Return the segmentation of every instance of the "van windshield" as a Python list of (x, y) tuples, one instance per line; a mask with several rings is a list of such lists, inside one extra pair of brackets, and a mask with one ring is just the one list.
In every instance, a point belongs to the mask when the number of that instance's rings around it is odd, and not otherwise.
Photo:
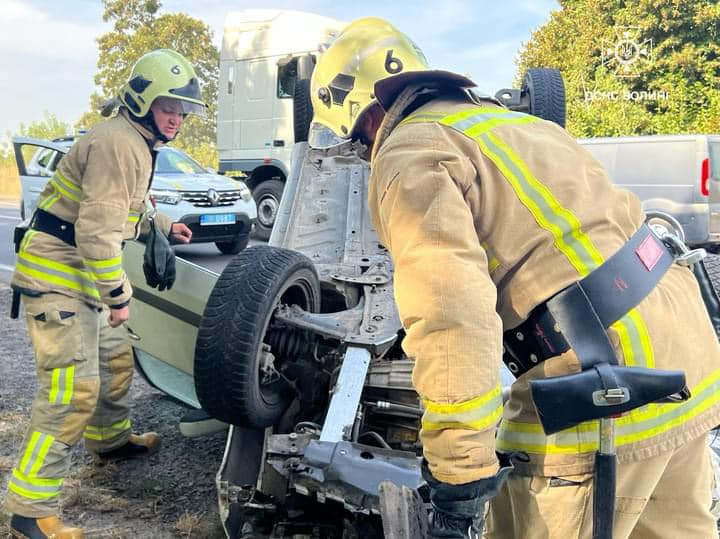
[(711, 141), (709, 144), (710, 172), (712, 178), (720, 181), (720, 141)]

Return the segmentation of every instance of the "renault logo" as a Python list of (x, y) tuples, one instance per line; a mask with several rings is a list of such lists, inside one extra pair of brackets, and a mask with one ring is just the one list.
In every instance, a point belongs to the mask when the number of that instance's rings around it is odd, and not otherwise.
[(209, 189), (207, 192), (207, 197), (212, 207), (213, 206), (217, 206), (220, 200), (220, 196), (218, 192), (217, 191), (213, 189)]

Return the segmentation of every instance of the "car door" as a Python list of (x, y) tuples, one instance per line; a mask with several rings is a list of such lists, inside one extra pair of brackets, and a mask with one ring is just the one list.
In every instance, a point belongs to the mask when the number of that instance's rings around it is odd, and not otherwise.
[(51, 141), (26, 137), (16, 137), (12, 140), (21, 186), (21, 217), (25, 219), (30, 217), (37, 206), (39, 196), (52, 175), (60, 160), (67, 150), (67, 145), (59, 144)]

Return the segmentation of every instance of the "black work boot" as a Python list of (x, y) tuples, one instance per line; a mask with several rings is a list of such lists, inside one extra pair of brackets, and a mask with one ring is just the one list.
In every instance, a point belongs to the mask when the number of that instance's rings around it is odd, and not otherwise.
[(53, 516), (37, 518), (12, 515), (10, 524), (11, 532), (14, 537), (24, 539), (81, 539), (84, 537), (83, 530), (79, 528), (71, 528), (64, 525), (57, 516)]
[(159, 450), (161, 443), (160, 436), (154, 432), (149, 432), (141, 435), (131, 434), (128, 441), (124, 445), (106, 452), (93, 453), (99, 460), (103, 462), (147, 457), (155, 453)]

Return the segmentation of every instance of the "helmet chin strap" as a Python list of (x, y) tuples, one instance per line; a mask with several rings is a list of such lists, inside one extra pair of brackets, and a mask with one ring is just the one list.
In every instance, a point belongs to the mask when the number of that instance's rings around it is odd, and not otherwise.
[(152, 131), (155, 136), (159, 140), (164, 143), (168, 143), (172, 140), (162, 133), (157, 126), (153, 115), (151, 111), (148, 111), (146, 115), (142, 117), (138, 117), (138, 122)]

